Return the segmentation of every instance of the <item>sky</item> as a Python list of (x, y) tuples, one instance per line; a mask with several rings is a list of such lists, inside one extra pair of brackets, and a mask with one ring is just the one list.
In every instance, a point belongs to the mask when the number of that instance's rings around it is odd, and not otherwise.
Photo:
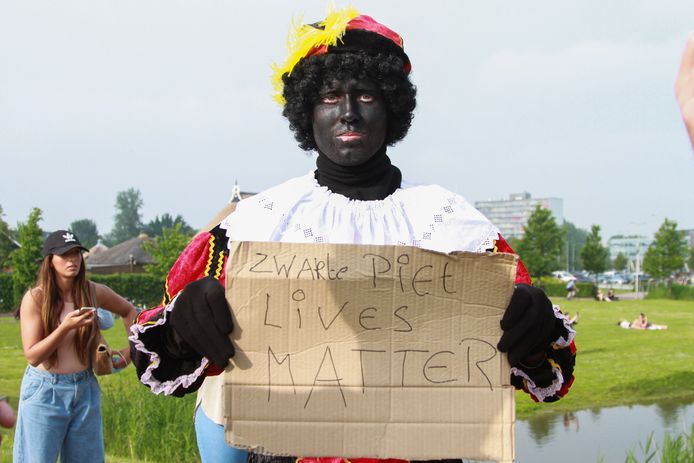
[[(287, 28), (294, 18), (314, 22), (325, 17), (327, 1), (60, 0), (0, 1), (0, 205), (11, 228), (25, 220), (34, 206), (43, 210), (43, 230), (66, 228), (73, 220), (92, 218), (103, 235), (112, 229), (116, 193), (132, 187), (142, 192), (144, 222), (164, 213), (181, 214), (193, 227), (201, 227), (229, 200), (235, 180), (244, 191), (257, 192), (313, 169), (315, 157), (300, 150), (271, 95), (271, 62), (285, 59)], [(582, 228), (600, 224), (604, 240), (615, 234), (653, 234), (667, 217), (684, 229), (694, 229), (694, 157), (674, 98), (673, 84), (688, 31), (694, 30), (694, 2), (690, 0), (585, 0), (580, 2), (469, 0), (434, 1), (374, 0), (348, 3), (400, 33), (413, 66), (412, 79), (418, 90), (418, 104), (410, 134), (387, 152), (409, 183), (437, 183), (473, 201), (507, 198), (511, 193), (528, 192), (534, 197), (558, 197), (564, 200), (564, 218)]]

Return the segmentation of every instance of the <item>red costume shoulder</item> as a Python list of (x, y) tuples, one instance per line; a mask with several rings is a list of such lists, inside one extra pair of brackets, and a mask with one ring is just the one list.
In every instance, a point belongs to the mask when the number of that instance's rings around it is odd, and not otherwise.
[[(532, 284), (530, 276), (523, 262), (519, 258), (517, 268), (515, 282), (517, 284), (523, 283), (528, 285)], [(515, 252), (500, 234), (499, 237), (495, 244), (495, 252), (509, 253), (516, 254)]]

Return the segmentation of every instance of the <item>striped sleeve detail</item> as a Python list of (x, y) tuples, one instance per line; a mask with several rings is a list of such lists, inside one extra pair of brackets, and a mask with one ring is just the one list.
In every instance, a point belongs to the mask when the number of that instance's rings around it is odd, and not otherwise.
[(130, 340), (134, 349), (134, 361), (140, 380), (156, 393), (160, 393), (177, 395), (186, 393), (187, 389), (196, 390), (206, 375), (219, 374), (218, 368), (212, 368), (206, 358), (179, 361), (168, 357), (163, 344), (168, 315), (175, 305), (176, 298), (186, 285), (203, 277), (212, 276), (224, 286), (225, 282), (224, 269), (228, 255), (227, 243), (228, 239), (223, 231), (217, 226), (213, 230), (196, 235), (179, 257), (169, 272), (164, 285), (165, 293), (160, 306), (141, 312), (131, 328)]

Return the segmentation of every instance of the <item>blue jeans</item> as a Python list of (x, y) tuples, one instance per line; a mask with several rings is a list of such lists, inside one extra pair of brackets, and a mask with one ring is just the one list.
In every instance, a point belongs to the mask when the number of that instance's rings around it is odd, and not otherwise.
[(32, 463), (55, 462), (60, 454), (61, 463), (86, 462), (104, 462), (104, 445), (101, 410), (101, 390), (92, 370), (87, 370), (72, 374), (53, 374), (28, 365), (22, 380), (13, 451), (13, 463)]
[(198, 406), (195, 415), (195, 428), (197, 439), (199, 454), (203, 463), (246, 463), (248, 455), (247, 451), (229, 446), (225, 441), (223, 426), (216, 423), (206, 416), (202, 409), (202, 406)]

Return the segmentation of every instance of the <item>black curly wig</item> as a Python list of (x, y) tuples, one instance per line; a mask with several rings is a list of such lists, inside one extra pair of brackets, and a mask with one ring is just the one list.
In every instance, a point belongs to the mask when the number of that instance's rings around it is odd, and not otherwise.
[(404, 138), (410, 127), (416, 102), (416, 89), (403, 69), (404, 59), (397, 53), (390, 53), (386, 50), (371, 50), (344, 47), (332, 49), (329, 53), (302, 59), (294, 68), (290, 75), (283, 75), (283, 95), (286, 101), (282, 114), (289, 120), (290, 126), (300, 147), (305, 151), (317, 150), (312, 129), (313, 108), (319, 100), (319, 92), (325, 82), (336, 79), (341, 80), (348, 78), (364, 79), (375, 83), (379, 87), (385, 102), (387, 111), (387, 125), (386, 144), (390, 146)]

